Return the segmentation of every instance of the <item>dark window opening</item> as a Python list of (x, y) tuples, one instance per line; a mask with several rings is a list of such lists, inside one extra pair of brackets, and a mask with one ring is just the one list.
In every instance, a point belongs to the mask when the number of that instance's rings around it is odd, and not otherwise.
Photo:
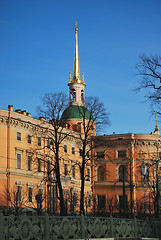
[(97, 196), (98, 198), (98, 208), (99, 210), (103, 210), (104, 209), (105, 211), (106, 207), (106, 195), (99, 195)]
[(118, 151), (118, 158), (125, 158), (126, 156), (126, 151)]

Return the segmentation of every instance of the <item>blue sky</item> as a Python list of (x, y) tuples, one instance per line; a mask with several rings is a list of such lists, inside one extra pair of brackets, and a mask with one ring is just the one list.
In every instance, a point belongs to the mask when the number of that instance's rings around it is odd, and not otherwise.
[(143, 93), (136, 94), (130, 90), (137, 86), (138, 79), (135, 68), (139, 55), (143, 52), (148, 55), (153, 54), (157, 54), (161, 55), (161, 0), (80, 0), (82, 1), (65, 0), (0, 0), (0, 79), (1, 83), (0, 100), (0, 108), (7, 109), (8, 104), (14, 105), (14, 110), (19, 108), (28, 111), (35, 117), (35, 107), (40, 104), (40, 97), (46, 93), (63, 91), (69, 93), (67, 84), (69, 80), (69, 71), (73, 73), (74, 55), (74, 35), (75, 21), (78, 21), (79, 47), (80, 71), (85, 73), (85, 81), (86, 85), (85, 94), (88, 96), (97, 96), (105, 105), (110, 114), (111, 126), (105, 130), (105, 134), (118, 133), (149, 133), (154, 130), (155, 124), (155, 118), (150, 116), (150, 109), (148, 103), (143, 103), (144, 100)]

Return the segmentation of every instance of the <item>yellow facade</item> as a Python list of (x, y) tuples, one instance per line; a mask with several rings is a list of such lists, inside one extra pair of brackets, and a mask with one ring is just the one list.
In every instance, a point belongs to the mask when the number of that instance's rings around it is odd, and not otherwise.
[[(8, 110), (0, 110), (0, 146), (1, 144), (0, 153), (0, 193), (1, 191), (0, 205), (13, 206), (13, 199), (7, 202), (7, 190), (12, 197), (19, 191), (18, 195), (21, 195), (21, 201), (19, 201), (19, 206), (32, 209), (37, 207), (37, 203), (35, 197), (39, 192), (43, 193), (43, 209), (49, 209), (52, 211), (59, 212), (59, 206), (56, 197), (55, 185), (54, 181), (50, 182), (47, 176), (48, 161), (51, 162), (50, 169), (54, 160), (54, 153), (47, 147), (47, 130), (52, 129), (52, 125), (46, 122), (32, 118), (30, 115), (23, 111), (18, 111), (14, 112), (12, 106), (9, 106)], [(81, 186), (79, 166), (78, 165), (81, 161), (81, 143), (79, 139), (80, 134), (65, 128), (63, 130), (67, 135), (60, 147), (60, 159), (61, 177), (64, 195), (68, 208), (68, 212), (70, 212), (71, 206), (71, 194), (74, 201), (74, 211), (79, 211), (79, 204), (80, 186)], [(91, 180), (90, 176), (85, 183), (85, 196), (90, 199), (92, 195), (91, 188)], [(91, 174), (90, 163), (88, 167), (88, 174)], [(90, 212), (91, 205), (88, 206)]]

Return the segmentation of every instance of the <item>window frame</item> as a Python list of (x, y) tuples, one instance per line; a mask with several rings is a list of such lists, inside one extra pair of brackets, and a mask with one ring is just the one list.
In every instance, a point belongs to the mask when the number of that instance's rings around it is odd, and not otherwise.
[[(32, 155), (30, 154), (27, 155), (27, 171), (32, 171)], [(30, 161), (29, 158), (31, 158)], [(29, 162), (30, 162), (30, 165), (29, 165)], [(29, 166), (30, 166), (30, 167)]]
[(64, 153), (68, 153), (68, 148), (66, 144), (64, 144), (63, 149), (64, 149)]
[(28, 144), (32, 144), (32, 136), (28, 134), (27, 137), (27, 142)]
[(41, 147), (42, 145), (42, 141), (41, 137), (37, 137), (37, 146)]
[(118, 150), (117, 153), (117, 157), (120, 158), (126, 158), (127, 156), (127, 150)]
[(21, 203), (22, 201), (22, 186), (18, 185), (17, 184), (16, 193), (16, 201), (17, 203)]
[(64, 176), (68, 176), (68, 164), (66, 162), (64, 165)]
[(75, 155), (75, 147), (72, 147), (72, 155)]
[[(22, 169), (22, 153), (16, 152), (16, 169)], [(18, 159), (18, 156), (20, 156), (20, 159)], [(18, 162), (19, 161), (21, 162)]]
[[(28, 190), (28, 203), (33, 203), (33, 187), (30, 187), (29, 185)], [(31, 189), (31, 193), (30, 191)], [(31, 195), (30, 196), (30, 194), (31, 194)], [(30, 200), (31, 200), (31, 201), (30, 202)]]
[(38, 157), (37, 158), (37, 172), (40, 173), (42, 172), (42, 158)]
[[(22, 133), (21, 132), (17, 132), (16, 136), (16, 140), (21, 142), (22, 140)], [(18, 137), (18, 135), (19, 135), (19, 136)]]

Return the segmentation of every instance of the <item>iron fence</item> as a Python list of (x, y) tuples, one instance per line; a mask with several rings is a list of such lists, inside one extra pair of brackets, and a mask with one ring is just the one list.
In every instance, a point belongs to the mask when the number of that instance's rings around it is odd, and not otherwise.
[(76, 216), (72, 217), (50, 216), (46, 214), (45, 216), (3, 216), (3, 214), (0, 214), (0, 240), (47, 240), (68, 239), (109, 238), (142, 238), (140, 237), (149, 238), (161, 237), (161, 221), (146, 221), (134, 219), (125, 219), (113, 218), (112, 216), (108, 218), (104, 217), (96, 217)]

